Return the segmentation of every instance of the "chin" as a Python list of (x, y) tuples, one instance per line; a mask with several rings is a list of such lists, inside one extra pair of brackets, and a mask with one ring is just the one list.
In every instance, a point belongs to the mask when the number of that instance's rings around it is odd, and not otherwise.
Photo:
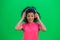
[(29, 21), (29, 23), (30, 23), (34, 21)]

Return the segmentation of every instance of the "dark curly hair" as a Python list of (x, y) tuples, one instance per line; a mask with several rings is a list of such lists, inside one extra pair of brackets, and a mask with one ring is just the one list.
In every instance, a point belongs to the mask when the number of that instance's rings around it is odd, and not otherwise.
[[(27, 14), (31, 12), (34, 13), (32, 14), (38, 13), (38, 14), (41, 20), (41, 17), (39, 13), (37, 12), (35, 7), (27, 7), (23, 10), (21, 15), (23, 15), (23, 12), (26, 12), (26, 16), (24, 20), (22, 21), (28, 23), (27, 18)], [(34, 22), (38, 22), (37, 18), (34, 18)]]

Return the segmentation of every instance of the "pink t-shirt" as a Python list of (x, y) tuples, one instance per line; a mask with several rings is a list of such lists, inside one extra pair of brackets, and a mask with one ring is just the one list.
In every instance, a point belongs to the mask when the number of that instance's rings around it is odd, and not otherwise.
[(41, 24), (40, 26), (38, 23), (34, 22), (32, 23), (24, 23), (22, 24), (22, 28), (24, 33), (23, 38), (23, 40), (38, 40), (38, 33), (40, 29)]

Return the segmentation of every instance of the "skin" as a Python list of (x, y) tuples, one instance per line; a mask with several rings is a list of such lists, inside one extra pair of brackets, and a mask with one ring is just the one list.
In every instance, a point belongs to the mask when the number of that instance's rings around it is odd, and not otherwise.
[(34, 14), (31, 12), (27, 14), (27, 17), (28, 23), (32, 23), (34, 19)]
[[(38, 22), (36, 23), (43, 25), (39, 28), (41, 29), (39, 30), (46, 31), (46, 27), (45, 26), (40, 19), (38, 14), (36, 13), (35, 15), (31, 12), (27, 14), (27, 17), (28, 23), (32, 23), (35, 17), (36, 19), (37, 17)], [(26, 15), (25, 14), (27, 13), (24, 12), (22, 17), (20, 21), (18, 23), (15, 28), (17, 30), (21, 30), (22, 28), (22, 22), (24, 19)]]

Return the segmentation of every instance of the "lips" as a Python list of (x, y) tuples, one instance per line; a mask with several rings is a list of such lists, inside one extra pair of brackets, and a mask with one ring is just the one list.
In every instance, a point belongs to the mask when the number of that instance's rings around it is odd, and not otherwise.
[(28, 19), (31, 20), (33, 19)]

